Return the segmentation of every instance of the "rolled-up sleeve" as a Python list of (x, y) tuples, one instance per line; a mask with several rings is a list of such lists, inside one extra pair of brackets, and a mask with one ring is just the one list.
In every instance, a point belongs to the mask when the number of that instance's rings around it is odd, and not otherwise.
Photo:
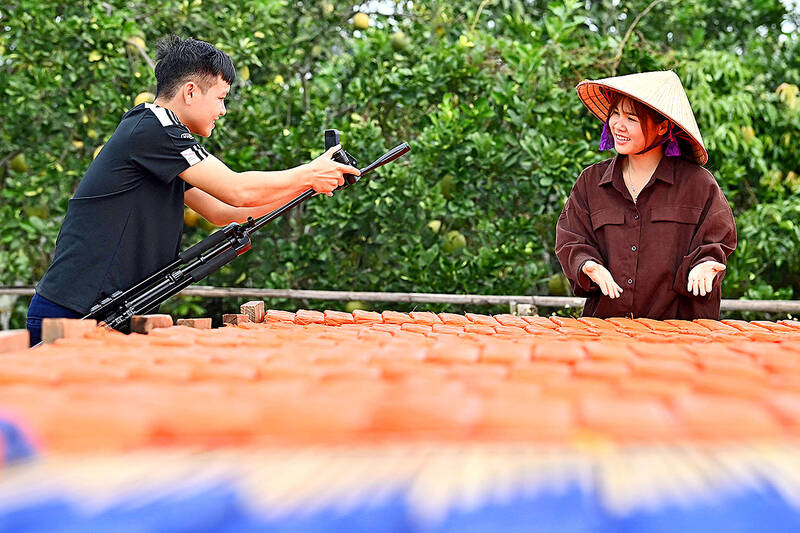
[(604, 263), (595, 238), (590, 216), (584, 199), (581, 195), (580, 188), (580, 178), (572, 191), (558, 220), (556, 228), (556, 242), (555, 251), (562, 268), (572, 285), (573, 291), (577, 296), (587, 296), (599, 289), (582, 270), (583, 265), (590, 260), (602, 265)]

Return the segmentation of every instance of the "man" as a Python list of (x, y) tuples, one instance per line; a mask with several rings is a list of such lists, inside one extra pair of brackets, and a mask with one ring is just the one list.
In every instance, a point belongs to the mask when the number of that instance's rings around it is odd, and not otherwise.
[(343, 174), (360, 174), (357, 169), (334, 161), (330, 158), (341, 147), (335, 146), (310, 163), (286, 170), (234, 172), (197, 143), (192, 134), (209, 137), (217, 119), (226, 113), (225, 100), (235, 76), (234, 65), (226, 54), (206, 42), (169, 36), (158, 43), (156, 68), (157, 96), (153, 104), (140, 104), (124, 115), (119, 125), (90, 166), (71, 200), (58, 239), (53, 262), (38, 285), (29, 309), (27, 324), (32, 345), (40, 342), (42, 318), (77, 318), (85, 315), (94, 303), (115, 291), (127, 289), (174, 259), (179, 249), (185, 204), (213, 223), (220, 226), (264, 215), (310, 188), (329, 195), (344, 182)]

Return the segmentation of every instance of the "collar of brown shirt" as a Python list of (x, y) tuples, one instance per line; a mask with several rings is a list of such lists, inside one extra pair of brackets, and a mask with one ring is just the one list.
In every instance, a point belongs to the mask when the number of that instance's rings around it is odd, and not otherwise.
[[(618, 155), (612, 159), (611, 163), (604, 172), (598, 184), (603, 185), (612, 184), (615, 189), (622, 195), (633, 201), (633, 200), (624, 182), (622, 171), (622, 166), (623, 162), (627, 156)], [(675, 183), (675, 166), (676, 158), (670, 157), (662, 157), (651, 178), (648, 182), (642, 189), (640, 193), (646, 190), (651, 183), (655, 180), (660, 180), (671, 185)]]

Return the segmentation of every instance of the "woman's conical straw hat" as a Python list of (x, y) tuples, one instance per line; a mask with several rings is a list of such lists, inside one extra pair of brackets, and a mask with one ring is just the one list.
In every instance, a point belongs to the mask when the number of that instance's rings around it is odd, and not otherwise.
[(613, 94), (609, 91), (620, 93), (642, 102), (655, 110), (671, 121), (682, 130), (684, 139), (691, 144), (693, 160), (703, 166), (707, 161), (708, 155), (688, 99), (679, 77), (672, 71), (655, 71), (608, 78), (597, 80), (586, 80), (579, 83), (576, 88), (579, 97), (585, 106), (601, 121), (606, 123)]

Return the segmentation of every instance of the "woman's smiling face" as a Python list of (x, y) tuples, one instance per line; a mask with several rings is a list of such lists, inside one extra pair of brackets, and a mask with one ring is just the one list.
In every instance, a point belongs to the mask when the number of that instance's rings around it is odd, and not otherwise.
[(611, 111), (608, 123), (610, 131), (613, 135), (616, 151), (621, 154), (635, 154), (643, 150), (649, 145), (649, 140), (646, 131), (649, 124), (643, 127), (643, 122), (650, 118), (646, 116), (640, 116), (637, 112), (632, 100), (628, 98), (622, 98)]

